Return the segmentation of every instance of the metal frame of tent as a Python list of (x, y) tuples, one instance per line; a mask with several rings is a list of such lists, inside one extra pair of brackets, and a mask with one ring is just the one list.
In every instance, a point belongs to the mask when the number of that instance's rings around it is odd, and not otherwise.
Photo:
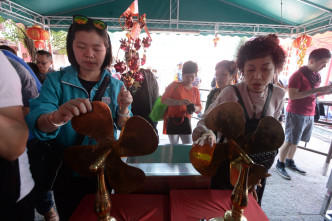
[[(322, 16), (307, 23), (296, 26), (288, 25), (241, 23), (217, 22), (187, 21), (179, 20), (179, 0), (170, 0), (170, 5), (169, 20), (147, 19), (147, 25), (153, 27), (149, 30), (159, 32), (176, 32), (202, 34), (217, 34), (240, 35), (263, 35), (269, 33), (276, 33), (280, 36), (285, 37), (293, 37), (298, 34), (302, 33), (313, 34), (327, 30), (332, 28), (332, 15), (331, 11), (325, 8), (315, 5), (313, 6), (330, 13), (328, 15)], [(32, 25), (34, 24), (38, 24), (48, 29), (67, 29), (72, 21), (72, 17), (66, 16), (44, 16), (13, 2), (8, 0), (8, 1), (0, 1), (0, 12), (11, 18), (15, 18), (17, 20), (21, 20)], [(107, 22), (109, 31), (120, 31), (119, 18), (93, 17)], [(302, 0), (298, 0), (306, 3), (310, 4), (306, 1)], [(251, 13), (260, 14), (251, 11)]]

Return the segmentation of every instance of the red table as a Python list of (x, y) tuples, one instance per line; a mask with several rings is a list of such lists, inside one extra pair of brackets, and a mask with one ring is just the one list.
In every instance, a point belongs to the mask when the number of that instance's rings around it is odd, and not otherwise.
[[(169, 199), (168, 195), (154, 194), (112, 194), (111, 197), (112, 208), (111, 209), (111, 216), (115, 217), (119, 221), (169, 221)], [(97, 216), (94, 210), (95, 196), (92, 194), (86, 196), (75, 211), (69, 221), (97, 221)]]
[[(225, 190), (170, 190), (169, 196), (160, 194), (111, 194), (111, 200), (112, 204), (111, 215), (117, 219), (117, 221), (173, 221), (197, 221), (204, 218), (207, 220), (214, 217), (223, 217), (224, 213), (231, 208), (230, 195), (231, 197), (231, 191)], [(97, 221), (97, 216), (94, 211), (94, 195), (87, 195), (82, 201), (71, 217), (70, 221)], [(250, 193), (249, 198), (249, 204), (244, 213), (248, 221), (267, 221), (269, 220)]]
[[(223, 217), (225, 212), (231, 208), (231, 204), (230, 200), (231, 192), (230, 190), (170, 190), (170, 199), (171, 221), (197, 221), (201, 219), (205, 219), (207, 220), (214, 217)], [(267, 221), (269, 220), (257, 203), (250, 193), (248, 207), (244, 209), (244, 214), (248, 221)]]

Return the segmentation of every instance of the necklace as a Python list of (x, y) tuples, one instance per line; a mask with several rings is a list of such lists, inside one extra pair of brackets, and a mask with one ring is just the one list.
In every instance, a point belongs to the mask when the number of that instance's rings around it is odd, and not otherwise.
[(252, 94), (256, 94), (258, 95), (252, 98), (251, 95), (251, 93), (248, 88), (247, 86), (247, 90), (249, 98), (250, 103), (253, 109), (253, 118), (257, 117), (256, 116), (256, 109), (257, 105), (262, 104), (260, 103), (264, 100), (267, 90), (267, 86), (265, 89), (262, 93), (254, 93)]

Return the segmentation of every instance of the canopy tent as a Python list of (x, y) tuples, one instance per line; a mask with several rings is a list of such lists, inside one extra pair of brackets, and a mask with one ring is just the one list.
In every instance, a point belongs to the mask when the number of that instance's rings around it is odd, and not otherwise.
[[(158, 1), (150, 0), (139, 0), (139, 10), (140, 14), (146, 13), (148, 30), (163, 32), (185, 32), (236, 35), (254, 35), (272, 33), (276, 33), (280, 36), (293, 37), (297, 34), (302, 33), (306, 33), (312, 35), (316, 33), (321, 33), (332, 29), (332, 1), (328, 0), (203, 0), (162, 0)], [(110, 31), (122, 30), (119, 24), (119, 18), (132, 2), (133, 0), (60, 0), (55, 1), (37, 0), (20, 0), (2, 1), (0, 2), (0, 16), (13, 19), (16, 22), (20, 22), (26, 25), (40, 24), (47, 28), (67, 30), (72, 21), (72, 14), (80, 14), (106, 21)]]

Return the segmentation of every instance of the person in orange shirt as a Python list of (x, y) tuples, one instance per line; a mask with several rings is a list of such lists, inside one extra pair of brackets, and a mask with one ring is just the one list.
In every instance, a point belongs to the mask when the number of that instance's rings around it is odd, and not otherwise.
[(191, 123), (191, 115), (195, 112), (197, 113), (201, 111), (201, 104), (199, 91), (197, 87), (193, 87), (192, 84), (197, 75), (198, 67), (196, 63), (192, 61), (188, 61), (183, 64), (182, 71), (182, 82), (172, 82), (166, 89), (161, 99), (162, 103), (163, 103), (169, 106), (165, 114), (164, 121), (164, 128), (163, 130), (164, 134), (168, 134), (169, 139), (171, 144), (178, 144), (181, 137), (182, 144), (188, 144), (192, 143), (191, 132), (192, 134)]

